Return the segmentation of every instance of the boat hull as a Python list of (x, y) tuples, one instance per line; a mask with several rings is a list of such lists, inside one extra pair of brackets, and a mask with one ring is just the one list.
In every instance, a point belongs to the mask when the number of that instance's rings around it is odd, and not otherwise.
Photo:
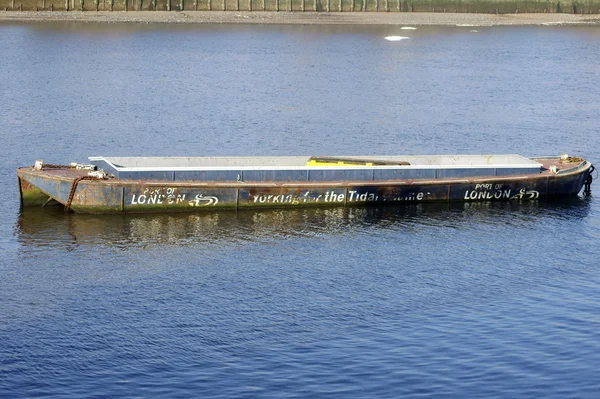
[(147, 180), (77, 180), (86, 173), (69, 169), (35, 170), (31, 168), (18, 168), (22, 206), (38, 206), (52, 202), (64, 205), (75, 212), (92, 213), (190, 212), (195, 212), (228, 209), (352, 206), (362, 206), (425, 202), (522, 201), (544, 199), (578, 195), (594, 167), (587, 161), (583, 161), (560, 174), (546, 173), (500, 177), (496, 176), (457, 179), (444, 179), (400, 181), (284, 182), (206, 182)]

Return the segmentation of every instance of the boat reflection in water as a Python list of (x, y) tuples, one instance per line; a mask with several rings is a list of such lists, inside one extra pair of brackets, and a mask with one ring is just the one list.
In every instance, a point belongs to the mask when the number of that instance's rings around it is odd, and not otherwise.
[(402, 234), (433, 228), (464, 229), (483, 224), (487, 225), (536, 226), (542, 231), (556, 222), (564, 219), (575, 220), (586, 217), (589, 212), (589, 199), (576, 197), (558, 201), (508, 202), (496, 202), (421, 204), (394, 207), (338, 208), (319, 208), (225, 212), (198, 214), (117, 215), (97, 215), (65, 214), (61, 207), (41, 209), (25, 208), (20, 214), (16, 225), (17, 239), (22, 247), (40, 248), (56, 247), (72, 248), (78, 246), (100, 245), (119, 248), (142, 247), (161, 245), (176, 245), (185, 246), (203, 244), (222, 246), (240, 242), (261, 242), (299, 237), (315, 237), (333, 235), (375, 235), (383, 231), (396, 230)]

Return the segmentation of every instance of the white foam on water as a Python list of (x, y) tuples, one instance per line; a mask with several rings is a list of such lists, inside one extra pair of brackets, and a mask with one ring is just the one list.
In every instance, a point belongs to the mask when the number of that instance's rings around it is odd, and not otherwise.
[(399, 36), (387, 36), (383, 39), (390, 41), (399, 41), (407, 39), (409, 39), (409, 37)]
[(416, 27), (405, 26), (400, 28), (402, 29), (400, 30), (414, 30), (418, 29)]
[(476, 33), (480, 31), (477, 30), (470, 30), (470, 32)]

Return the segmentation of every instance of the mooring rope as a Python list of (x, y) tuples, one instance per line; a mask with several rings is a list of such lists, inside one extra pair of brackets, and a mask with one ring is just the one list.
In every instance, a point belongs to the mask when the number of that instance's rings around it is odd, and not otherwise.
[(592, 164), (587, 178), (584, 184), (584, 192), (583, 190), (584, 195), (589, 196), (591, 195), (591, 185), (593, 181), (593, 179), (592, 175), (595, 170), (595, 168)]
[(565, 158), (561, 157), (560, 162), (561, 163), (574, 163), (583, 162), (584, 160), (583, 158), (570, 156), (566, 156)]
[(96, 180), (99, 178), (92, 176), (81, 176), (74, 179), (71, 185), (70, 192), (67, 201), (65, 205), (64, 211), (67, 212), (70, 210), (72, 201), (73, 200), (76, 189), (79, 182), (83, 180)]
[(51, 164), (44, 164), (46, 163), (42, 164), (42, 169), (73, 169), (77, 166), (73, 165), (69, 165)]

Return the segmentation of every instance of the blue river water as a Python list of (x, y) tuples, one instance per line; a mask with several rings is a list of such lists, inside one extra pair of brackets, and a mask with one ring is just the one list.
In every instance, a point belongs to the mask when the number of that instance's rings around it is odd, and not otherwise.
[[(177, 215), (126, 215), (106, 216), (67, 214), (56, 208), (20, 210), (15, 169), (41, 159), (50, 163), (85, 162), (89, 155), (324, 155), (514, 153), (530, 156), (568, 154), (600, 161), (599, 27), (434, 27), (403, 30), (398, 27), (302, 26), (186, 26), (46, 23), (0, 25), (0, 252), (0, 397), (219, 397), (254, 398), (325, 397), (329, 398), (400, 397), (597, 397), (600, 391), (600, 205), (595, 195), (554, 202), (443, 204), (341, 209), (279, 210)], [(394, 43), (383, 39), (391, 34), (408, 38)]]

